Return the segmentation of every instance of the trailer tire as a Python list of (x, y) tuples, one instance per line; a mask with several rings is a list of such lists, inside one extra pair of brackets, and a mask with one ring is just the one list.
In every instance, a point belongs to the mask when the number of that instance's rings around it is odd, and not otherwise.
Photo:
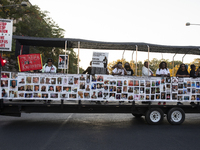
[(143, 116), (143, 114), (138, 114), (132, 113), (132, 114), (135, 118), (139, 118)]
[(179, 125), (183, 123), (185, 119), (185, 111), (184, 113), (183, 109), (179, 108), (171, 108), (168, 113), (167, 115), (167, 119), (170, 124), (175, 125)]
[(146, 113), (145, 118), (148, 124), (150, 124), (154, 125), (159, 124), (163, 121), (164, 115), (163, 111), (161, 110), (163, 109), (157, 108), (153, 108), (149, 109)]

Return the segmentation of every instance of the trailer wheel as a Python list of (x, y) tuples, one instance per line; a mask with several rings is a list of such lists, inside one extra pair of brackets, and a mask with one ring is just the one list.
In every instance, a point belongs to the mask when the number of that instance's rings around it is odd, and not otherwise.
[(175, 125), (179, 125), (183, 123), (185, 119), (185, 111), (184, 113), (183, 109), (179, 108), (173, 108), (171, 109), (170, 109), (167, 115), (167, 119), (170, 124)]
[(163, 111), (159, 108), (153, 108), (149, 109), (146, 113), (145, 118), (148, 124), (154, 124), (152, 125), (159, 124), (163, 121), (164, 114)]
[(136, 114), (132, 113), (132, 114), (135, 118), (139, 118), (143, 116), (143, 114)]

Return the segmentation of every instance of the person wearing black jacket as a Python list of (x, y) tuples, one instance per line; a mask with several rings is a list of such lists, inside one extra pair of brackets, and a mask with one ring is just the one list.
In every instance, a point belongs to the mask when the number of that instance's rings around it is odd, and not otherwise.
[(185, 64), (181, 64), (176, 74), (177, 77), (189, 77), (190, 76), (186, 68), (186, 65)]
[(92, 62), (91, 60), (90, 65), (82, 74), (87, 74), (85, 73), (90, 74), (91, 74), (92, 66), (91, 68)]
[(196, 67), (193, 63), (190, 67), (191, 69), (190, 73), (190, 77), (196, 78), (198, 74), (199, 73), (195, 71), (196, 69)]
[[(196, 78), (196, 77), (200, 77), (200, 67), (196, 70), (196, 66), (193, 64), (190, 67), (191, 68), (191, 71), (190, 71), (190, 77)], [(196, 71), (195, 70), (196, 70)]]
[(130, 65), (127, 61), (124, 66), (124, 67), (126, 70), (128, 76), (133, 76), (134, 73), (130, 66)]

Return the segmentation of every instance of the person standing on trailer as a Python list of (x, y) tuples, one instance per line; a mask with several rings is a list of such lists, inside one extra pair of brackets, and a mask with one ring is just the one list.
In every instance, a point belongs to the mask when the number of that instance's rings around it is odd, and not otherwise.
[(198, 71), (199, 67), (196, 72), (195, 69), (196, 71), (196, 67), (193, 63), (190, 67), (191, 69), (190, 73), (190, 77), (196, 78), (198, 75)]
[(124, 67), (126, 70), (128, 76), (133, 76), (134, 73), (130, 66), (130, 65), (127, 61), (124, 66)]
[(149, 68), (148, 70), (148, 62), (146, 61), (145, 60), (144, 65), (142, 68), (142, 76), (153, 76), (153, 71)]
[[(185, 64), (181, 64), (176, 74), (177, 77), (190, 77), (189, 73), (188, 72)], [(177, 105), (184, 105), (180, 102), (177, 102)], [(192, 102), (192, 104), (193, 104), (193, 103)]]
[[(170, 76), (170, 73), (168, 68), (167, 67), (167, 63), (164, 61), (162, 61), (159, 65), (159, 67), (156, 72), (156, 76), (160, 76), (163, 77)], [(158, 102), (158, 105), (161, 105), (161, 102)], [(163, 105), (166, 105), (166, 102), (163, 102)], [(161, 98), (162, 100), (162, 95), (161, 94)], [(164, 100), (166, 98), (164, 97), (163, 97)]]
[(56, 73), (57, 71), (57, 70), (56, 66), (53, 65), (53, 61), (52, 58), (48, 58), (48, 59), (44, 66), (43, 67), (42, 72), (45, 73)]
[(90, 74), (91, 74), (92, 66), (92, 61), (90, 61), (90, 66), (81, 74), (87, 74), (85, 73)]
[(181, 64), (176, 74), (177, 77), (190, 77), (190, 76), (186, 68), (186, 65), (185, 64)]
[(112, 75), (127, 75), (127, 74), (126, 70), (122, 67), (122, 62), (118, 62), (117, 65), (117, 67), (112, 71)]
[[(48, 58), (48, 59), (44, 66), (43, 65), (42, 73), (56, 73), (57, 71), (56, 65), (55, 67), (53, 64), (53, 59), (52, 58)], [(51, 101), (52, 100), (48, 100), (47, 103), (50, 103)], [(44, 103), (46, 103), (46, 100), (44, 100)], [(49, 80), (48, 83), (46, 84), (49, 84)]]
[(108, 61), (106, 55), (105, 58), (103, 60), (104, 68), (107, 68), (107, 65)]
[(167, 63), (164, 61), (162, 61), (159, 66), (159, 67), (156, 72), (156, 76), (163, 76), (161, 77), (166, 76), (170, 76), (170, 73), (168, 68), (167, 67)]

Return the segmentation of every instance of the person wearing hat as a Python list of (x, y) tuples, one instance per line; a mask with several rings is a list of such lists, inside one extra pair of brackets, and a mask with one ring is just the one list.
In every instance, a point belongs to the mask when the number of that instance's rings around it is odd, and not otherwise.
[(42, 72), (45, 73), (56, 73), (57, 71), (57, 70), (56, 66), (53, 65), (53, 61), (52, 58), (48, 58), (47, 63), (45, 63), (45, 65), (43, 67)]

